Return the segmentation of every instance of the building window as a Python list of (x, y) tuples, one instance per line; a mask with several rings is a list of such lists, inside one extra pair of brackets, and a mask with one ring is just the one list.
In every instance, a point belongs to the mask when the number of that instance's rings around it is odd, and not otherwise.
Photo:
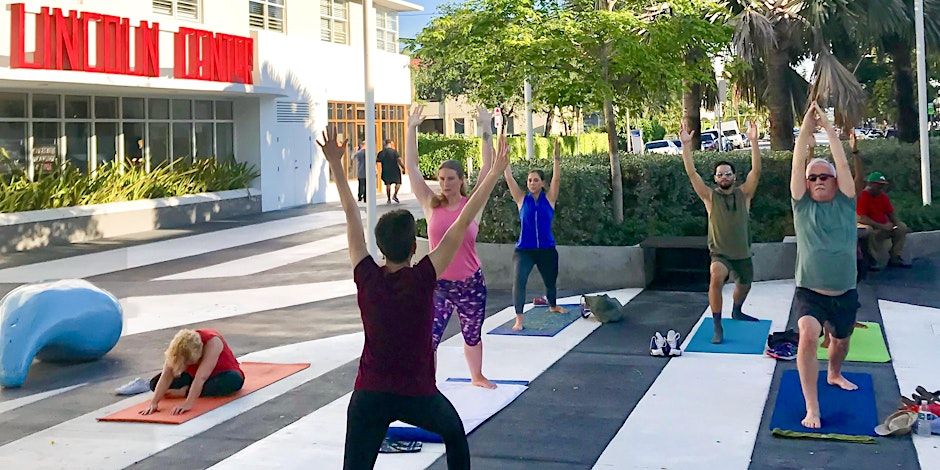
[(235, 138), (233, 102), (222, 100), (63, 95), (0, 92), (0, 174), (24, 172), (33, 180), (64, 166), (73, 167), (84, 173), (121, 162), (125, 165), (139, 167), (148, 171), (177, 162), (188, 164), (195, 158), (214, 159), (221, 162), (235, 162)]
[(377, 49), (395, 53), (399, 52), (398, 37), (398, 14), (394, 11), (382, 8), (376, 8), (376, 27)]
[[(328, 125), (334, 127), (341, 139), (348, 139), (346, 156), (344, 156), (343, 163), (347, 179), (357, 179), (356, 166), (351, 164), (351, 158), (354, 154), (356, 146), (365, 139), (366, 124), (364, 103), (340, 102), (329, 101), (328, 106)], [(380, 152), (386, 139), (390, 139), (395, 142), (397, 148), (401, 151), (404, 138), (406, 119), (406, 105), (376, 104), (376, 150)], [(335, 179), (334, 175), (330, 174), (331, 181)]]
[(182, 19), (194, 20), (198, 21), (200, 18), (200, 0), (153, 0), (153, 11), (157, 13), (169, 15)]
[(348, 8), (346, 0), (320, 0), (321, 16), (320, 22), (321, 26), (321, 40), (341, 44), (348, 44), (348, 39), (347, 29), (348, 21)]
[(465, 118), (454, 118), (454, 133), (458, 135), (465, 135)]
[(249, 3), (249, 25), (252, 27), (274, 31), (284, 32), (285, 11), (285, 0), (251, 0)]

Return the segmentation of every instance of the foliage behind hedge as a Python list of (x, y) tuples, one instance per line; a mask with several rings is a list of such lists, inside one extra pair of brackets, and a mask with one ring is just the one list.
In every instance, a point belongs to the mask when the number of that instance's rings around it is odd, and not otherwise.
[[(704, 236), (707, 232), (706, 213), (703, 205), (693, 191), (678, 156), (621, 154), (624, 196), (625, 222), (616, 225), (611, 216), (611, 194), (608, 158), (605, 153), (564, 158), (562, 188), (557, 207), (554, 229), (558, 243), (565, 245), (633, 245), (652, 235)], [(893, 182), (889, 192), (899, 216), (915, 231), (940, 229), (940, 205), (923, 207), (920, 202), (920, 167), (916, 144), (901, 144), (891, 141), (866, 141), (860, 143), (866, 171), (882, 171)], [(791, 156), (789, 152), (764, 152), (762, 177), (751, 211), (751, 229), (754, 242), (773, 242), (793, 233), (789, 188)], [(501, 182), (496, 188), (484, 214), (478, 239), (482, 242), (512, 243), (517, 239), (519, 228), (517, 211), (505, 184)], [(728, 160), (736, 166), (740, 184), (750, 169), (750, 152), (719, 153), (701, 152), (694, 156), (699, 173), (709, 182), (713, 164), (720, 160)], [(940, 198), (940, 142), (932, 142), (933, 191)], [(551, 179), (550, 162), (544, 159), (535, 165), (514, 165), (513, 170), (520, 184), (529, 168), (543, 168)], [(817, 156), (829, 156), (828, 148), (817, 147)]]
[[(448, 160), (455, 160), (463, 163), (465, 168), (468, 159), (473, 159), (475, 169), (480, 168), (481, 162), (480, 139), (476, 137), (449, 137), (433, 135), (419, 135), (419, 167), (425, 179), (436, 179), (436, 174), (441, 162)], [(575, 153), (588, 154), (606, 152), (608, 147), (606, 134), (595, 133), (561, 137), (562, 143), (562, 153), (570, 155)], [(534, 140), (534, 152), (537, 159), (546, 159), (551, 157), (553, 146), (553, 139), (537, 136)], [(514, 161), (525, 160), (525, 137), (510, 137), (507, 139), (510, 147), (510, 159)]]

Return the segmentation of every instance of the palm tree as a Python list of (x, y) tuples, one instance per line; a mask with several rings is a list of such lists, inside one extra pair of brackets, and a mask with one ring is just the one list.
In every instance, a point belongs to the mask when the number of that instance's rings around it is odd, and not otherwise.
[(770, 121), (771, 148), (775, 150), (792, 150), (794, 142), (792, 130), (795, 118), (807, 104), (806, 82), (792, 67), (805, 58), (816, 59), (809, 98), (818, 100), (836, 108), (839, 120), (848, 125), (862, 117), (865, 95), (854, 75), (833, 55), (831, 42), (826, 35), (833, 31), (833, 25), (841, 22), (855, 14), (849, 6), (851, 2), (836, 0), (726, 0), (725, 4), (734, 16), (731, 22), (735, 29), (733, 46), (738, 56), (750, 65), (749, 76), (737, 86), (750, 86), (757, 105), (768, 110)]
[[(912, 56), (914, 45), (914, 13), (912, 1), (898, 0), (872, 0), (868, 6), (869, 10), (863, 25), (875, 39), (872, 44), (890, 59), (894, 80), (894, 95), (897, 108), (897, 131), (898, 139), (905, 142), (913, 142), (917, 140), (919, 131), (914, 92), (916, 86)], [(940, 0), (925, 0), (925, 34), (928, 45), (940, 43)]]

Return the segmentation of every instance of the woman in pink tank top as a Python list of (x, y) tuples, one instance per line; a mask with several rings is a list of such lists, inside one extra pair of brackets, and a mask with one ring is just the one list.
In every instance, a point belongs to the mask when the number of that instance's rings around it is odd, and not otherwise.
[[(436, 351), (450, 317), (456, 311), (465, 343), (464, 350), (473, 385), (494, 389), (496, 385), (482, 374), (482, 327), (485, 317), (487, 291), (475, 245), (480, 215), (476, 219), (466, 230), (463, 241), (453, 260), (446, 270), (438, 274), (438, 280), (434, 296), (435, 316), (433, 326), (433, 346)], [(437, 195), (428, 187), (421, 174), (418, 164), (417, 130), (423, 120), (421, 113), (423, 107), (412, 108), (409, 118), (406, 140), (405, 159), (412, 190), (423, 209), (428, 223), (428, 234), (431, 251), (435, 248), (455, 221), (468, 201), (465, 182), (465, 173), (460, 163), (452, 160), (443, 162), (439, 167), (438, 176), (441, 192)], [(490, 130), (492, 115), (485, 109), (480, 109), (477, 121), (482, 128), (483, 146), (483, 161), (478, 180), (485, 178), (492, 164), (493, 152)]]

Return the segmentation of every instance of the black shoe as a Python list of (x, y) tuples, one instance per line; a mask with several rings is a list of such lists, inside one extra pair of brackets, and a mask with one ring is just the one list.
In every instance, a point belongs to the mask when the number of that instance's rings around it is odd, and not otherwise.
[(395, 197), (393, 197), (394, 202), (397, 204), (401, 203), (400, 202), (396, 195)]

